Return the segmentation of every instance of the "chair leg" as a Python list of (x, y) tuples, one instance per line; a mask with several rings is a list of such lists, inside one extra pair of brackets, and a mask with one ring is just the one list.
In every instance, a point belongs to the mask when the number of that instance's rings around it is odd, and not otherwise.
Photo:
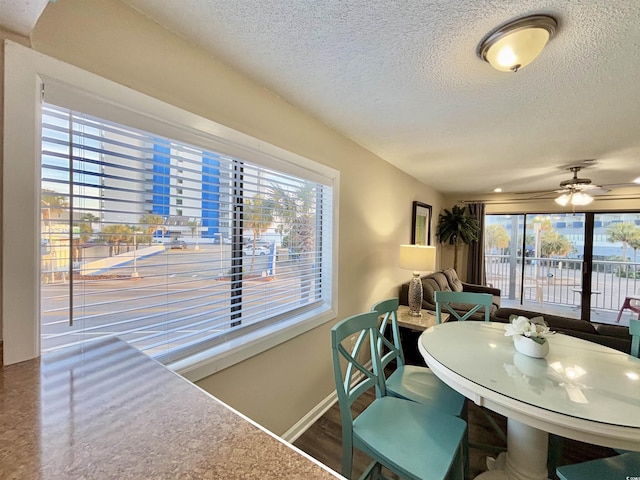
[[(463, 478), (465, 479), (469, 478), (470, 472), (469, 463), (470, 465), (469, 440), (469, 429), (467, 428), (464, 435), (462, 442), (461, 449), (462, 460), (461, 460), (463, 471)], [(465, 400), (461, 414), (460, 418), (464, 420), (468, 424), (468, 400)]]
[[(454, 460), (450, 474), (447, 476), (452, 480), (466, 480), (469, 474), (468, 471), (468, 448), (465, 453), (465, 442), (464, 439), (458, 450), (458, 454)], [(467, 435), (465, 433), (465, 438)]]
[[(377, 461), (373, 460), (367, 467), (359, 478), (359, 480), (380, 480), (385, 478), (382, 475), (381, 469), (381, 465)], [(345, 478), (351, 478), (350, 476)]]
[(506, 445), (507, 441), (507, 437), (505, 433), (500, 427), (491, 415), (487, 413), (487, 411), (483, 409), (483, 413), (488, 421), (499, 437)]
[[(479, 410), (485, 418), (491, 427), (505, 445), (507, 444), (507, 438), (506, 434), (500, 427), (492, 416), (486, 411), (484, 407), (479, 407)], [(495, 445), (491, 445), (469, 442), (469, 447), (483, 450), (488, 451), (494, 453), (498, 453), (506, 451), (506, 447)]]
[[(343, 447), (342, 470), (342, 474), (345, 478), (350, 479), (352, 474), (353, 452), (353, 445), (347, 440), (343, 439)], [(349, 444), (347, 445), (347, 441)]]
[(549, 478), (552, 480), (557, 480), (556, 468), (559, 466), (559, 461), (562, 456), (562, 451), (564, 447), (564, 438), (560, 436), (553, 434), (549, 434), (549, 443), (548, 452), (547, 467)]

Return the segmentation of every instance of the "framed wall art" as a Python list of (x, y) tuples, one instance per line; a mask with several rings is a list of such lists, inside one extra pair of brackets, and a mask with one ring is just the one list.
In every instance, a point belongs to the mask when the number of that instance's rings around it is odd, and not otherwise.
[(412, 239), (411, 243), (417, 245), (430, 245), (432, 210), (432, 206), (427, 204), (416, 201), (413, 202), (412, 219)]

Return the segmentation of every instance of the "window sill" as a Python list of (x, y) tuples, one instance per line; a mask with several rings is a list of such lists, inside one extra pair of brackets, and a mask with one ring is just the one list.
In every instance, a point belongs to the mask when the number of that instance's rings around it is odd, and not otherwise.
[(278, 345), (336, 318), (336, 314), (334, 310), (326, 306), (321, 306), (302, 315), (288, 321), (266, 326), (240, 338), (233, 342), (228, 342), (222, 345), (214, 347), (175, 362), (166, 364), (166, 367), (193, 382), (200, 380), (252, 357)]

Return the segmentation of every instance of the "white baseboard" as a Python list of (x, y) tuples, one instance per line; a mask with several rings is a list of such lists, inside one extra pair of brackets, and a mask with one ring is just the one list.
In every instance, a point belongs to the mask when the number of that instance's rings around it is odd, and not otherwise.
[[(328, 410), (338, 401), (337, 392), (335, 389), (331, 394), (324, 399), (302, 418), (281, 436), (281, 438), (290, 443), (294, 442), (309, 428)], [(352, 386), (361, 380), (364, 375), (358, 371), (357, 373), (353, 375)], [(371, 359), (365, 365), (366, 368), (371, 368)]]
[(309, 428), (328, 410), (338, 401), (337, 392), (334, 390), (331, 394), (324, 399), (303, 417), (281, 436), (285, 441), (292, 443), (294, 442)]

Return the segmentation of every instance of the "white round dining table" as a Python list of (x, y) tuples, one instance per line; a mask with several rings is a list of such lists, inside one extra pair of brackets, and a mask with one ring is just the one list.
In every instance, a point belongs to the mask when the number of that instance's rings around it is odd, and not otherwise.
[(419, 337), (418, 347), (427, 364), (439, 378), (475, 403), (507, 417), (507, 452), (499, 456), (492, 470), (480, 474), (476, 480), (547, 480), (548, 433), (552, 433), (584, 442), (616, 448), (640, 451), (640, 359), (604, 346), (562, 334), (549, 336), (549, 354), (543, 359), (527, 357), (515, 350), (512, 337), (505, 336), (504, 323), (466, 321), (444, 323), (429, 328)]

